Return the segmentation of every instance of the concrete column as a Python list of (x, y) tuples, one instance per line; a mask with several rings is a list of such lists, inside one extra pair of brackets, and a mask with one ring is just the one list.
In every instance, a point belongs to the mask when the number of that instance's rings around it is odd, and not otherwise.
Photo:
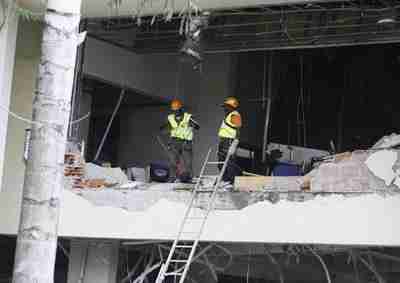
[(0, 191), (2, 186), (3, 172), (7, 131), (8, 119), (8, 114), (4, 109), (4, 108), (8, 109), (10, 104), (11, 91), (15, 58), (16, 42), (18, 26), (18, 17), (15, 13), (6, 11), (0, 11), (0, 15), (2, 18), (6, 14), (6, 21), (0, 32)]
[(118, 259), (119, 255), (119, 242), (117, 241), (108, 242), (84, 240), (71, 240), (71, 246), (68, 276), (68, 283), (115, 283), (117, 278)]

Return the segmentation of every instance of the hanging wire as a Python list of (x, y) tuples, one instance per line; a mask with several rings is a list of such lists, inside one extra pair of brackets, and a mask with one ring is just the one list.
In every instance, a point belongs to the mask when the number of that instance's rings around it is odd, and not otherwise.
[(306, 128), (305, 109), (305, 105), (304, 82), (304, 57), (302, 54), (301, 59), (301, 94), (302, 108), (301, 106), (302, 113), (302, 117), (303, 135), (303, 146), (305, 147), (307, 146), (306, 135)]
[(181, 71), (182, 65), (180, 60), (178, 60), (178, 66), (176, 76), (176, 93), (175, 98), (179, 98), (180, 97), (180, 93), (181, 77)]
[(246, 277), (246, 283), (249, 283), (250, 269), (251, 252), (251, 247), (249, 247), (248, 263)]
[(266, 63), (266, 59), (267, 55), (265, 51), (264, 53), (263, 60), (263, 78), (262, 95), (262, 109), (265, 109), (266, 107), (266, 74), (267, 70)]
[[(12, 111), (0, 104), (0, 110), (1, 110), (7, 113), (12, 117), (16, 119), (32, 125), (42, 126), (45, 124), (43, 123), (31, 120), (27, 118), (25, 118), (18, 114)], [(80, 122), (88, 118), (91, 114), (91, 112), (89, 112), (80, 118), (71, 122), (71, 124), (75, 124)]]
[(307, 146), (306, 137), (306, 131), (305, 110), (304, 89), (304, 58), (302, 53), (300, 56), (300, 93), (298, 98), (297, 109), (297, 121), (298, 143), (300, 146), (301, 142), (301, 136), (302, 138), (302, 143), (305, 148)]

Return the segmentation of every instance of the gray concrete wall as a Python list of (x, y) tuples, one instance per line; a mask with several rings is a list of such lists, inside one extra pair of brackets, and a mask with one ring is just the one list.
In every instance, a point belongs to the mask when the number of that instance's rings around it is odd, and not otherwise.
[(171, 98), (175, 97), (177, 88), (177, 73), (178, 67), (177, 60), (177, 56), (160, 54), (139, 55), (101, 41), (88, 37), (86, 44), (84, 64), (84, 73), (111, 82), (115, 84), (129, 87), (149, 95)]
[[(10, 109), (14, 112), (22, 116), (30, 119), (32, 114), (32, 106), (37, 68), (40, 56), (41, 24), (36, 22), (31, 22), (21, 21), (18, 30), (17, 43), (15, 59), (14, 75), (12, 85), (12, 92), (10, 104)], [(24, 177), (25, 165), (23, 161), (23, 150), (25, 129), (29, 128), (29, 124), (13, 118), (8, 119), (6, 146), (4, 162), (4, 172), (2, 188), (5, 191), (22, 190), (23, 181)]]
[(159, 128), (164, 121), (165, 121), (168, 114), (168, 109), (159, 107), (148, 107), (141, 109), (135, 109), (129, 112), (126, 111), (120, 114), (127, 118), (122, 119), (120, 124), (121, 134), (119, 149), (119, 162), (121, 166), (128, 167), (144, 167), (153, 162), (163, 161), (168, 162), (167, 156), (157, 141), (157, 136), (159, 133)]
[[(180, 75), (179, 92), (181, 97), (185, 102), (187, 110), (191, 112), (196, 120), (201, 124), (201, 130), (195, 133), (194, 142), (194, 165), (195, 175), (199, 172), (201, 166), (208, 149), (212, 146), (216, 148), (218, 139), (217, 132), (223, 117), (223, 112), (220, 105), (225, 96), (232, 95), (232, 56), (219, 54), (207, 56), (201, 73), (193, 71), (189, 65), (181, 65), (180, 69), (181, 77)], [(168, 108), (146, 108), (123, 114), (126, 119), (122, 119), (121, 128), (122, 133), (119, 153), (119, 158), (121, 166), (145, 166), (154, 161), (168, 161), (167, 156), (158, 143), (155, 136), (159, 133), (159, 126), (165, 121), (168, 114)]]
[(0, 191), (2, 186), (4, 159), (5, 161), (6, 138), (7, 134), (8, 114), (5, 109), (9, 109), (12, 86), (12, 81), (14, 68), (15, 58), (16, 41), (18, 28), (18, 18), (14, 13), (10, 13), (8, 16), (6, 21), (0, 31), (0, 103)]

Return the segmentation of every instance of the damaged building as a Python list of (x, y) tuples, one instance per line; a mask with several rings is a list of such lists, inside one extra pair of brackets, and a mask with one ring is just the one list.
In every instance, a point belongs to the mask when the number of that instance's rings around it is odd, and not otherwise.
[[(400, 132), (397, 115), (400, 53), (399, 1), (352, 0), (344, 1), (259, 0), (137, 1), (123, 1), (115, 6), (105, 1), (83, 0), (80, 30), (88, 32), (85, 42), (78, 48), (67, 149), (64, 167), (65, 183), (62, 196), (55, 274), (55, 283), (128, 283), (156, 282), (189, 207), (196, 217), (206, 219), (185, 282), (281, 282), (400, 283), (400, 229), (395, 222), (400, 212)], [(0, 282), (11, 282), (26, 162), (29, 153), (31, 118), (37, 68), (41, 52), (42, 20), (6, 12), (5, 5), (0, 16), (5, 17), (0, 32), (0, 247)], [(195, 184), (173, 183), (157, 173), (168, 172), (167, 138), (160, 130), (160, 125), (166, 121), (171, 100), (179, 98), (201, 127), (194, 135), (193, 146), (194, 183), (201, 177), (201, 168), (210, 149), (210, 160), (217, 160), (218, 129), (224, 116), (220, 103), (228, 96), (238, 97), (243, 123), (236, 155), (242, 174), (236, 177), (232, 188), (213, 190), (218, 171), (216, 165), (208, 172), (194, 201)], [(41, 0), (23, 0), (20, 6), (36, 15), (44, 14)], [(179, 262), (190, 255), (184, 244), (174, 265), (178, 272), (182, 267)], [(189, 17), (199, 7), (199, 25), (190, 26)], [(186, 234), (180, 242), (191, 243), (196, 237)], [(177, 274), (163, 282), (180, 282)]]

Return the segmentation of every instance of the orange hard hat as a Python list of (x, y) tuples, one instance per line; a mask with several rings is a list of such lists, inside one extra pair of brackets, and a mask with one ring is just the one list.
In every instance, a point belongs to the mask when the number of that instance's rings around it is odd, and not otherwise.
[(182, 108), (183, 106), (182, 102), (178, 99), (174, 99), (171, 101), (170, 108), (171, 106), (171, 110), (176, 111)]
[(239, 101), (234, 97), (228, 97), (226, 98), (225, 99), (223, 105), (225, 106), (229, 106), (235, 109), (239, 107)]

